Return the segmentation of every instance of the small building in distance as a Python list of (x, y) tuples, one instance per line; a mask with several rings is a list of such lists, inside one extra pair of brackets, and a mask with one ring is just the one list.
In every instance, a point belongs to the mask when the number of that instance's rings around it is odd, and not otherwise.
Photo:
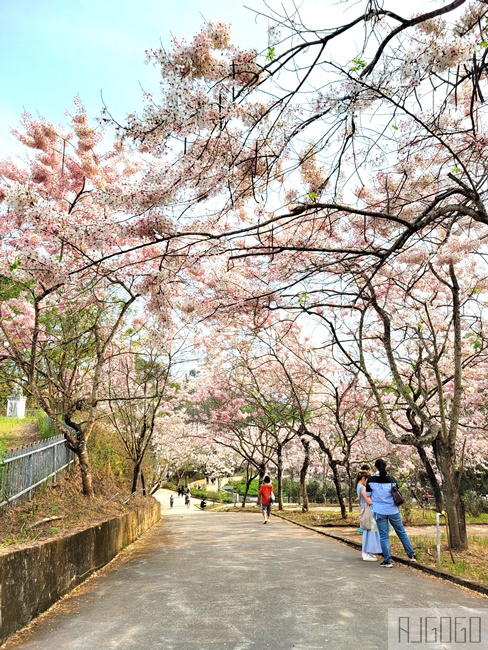
[(26, 398), (22, 394), (18, 393), (12, 393), (7, 399), (7, 417), (25, 418)]

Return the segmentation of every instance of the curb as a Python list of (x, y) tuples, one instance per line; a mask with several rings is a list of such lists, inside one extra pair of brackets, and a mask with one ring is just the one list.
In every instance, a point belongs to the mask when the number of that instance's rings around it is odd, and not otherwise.
[[(414, 569), (442, 579), (484, 595), (488, 597), (488, 587), (472, 581), (462, 578), (441, 570), (417, 562), (413, 564), (403, 558), (392, 555), (392, 559), (397, 563), (402, 564)], [(358, 542), (316, 529), (316, 528), (294, 521), (274, 512), (272, 515), (283, 520), (334, 540), (360, 550), (362, 546)]]

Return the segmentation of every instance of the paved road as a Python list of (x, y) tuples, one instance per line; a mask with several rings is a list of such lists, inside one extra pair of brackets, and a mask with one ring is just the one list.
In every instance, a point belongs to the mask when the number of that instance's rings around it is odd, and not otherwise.
[[(279, 519), (264, 526), (260, 515), (248, 513), (213, 513), (178, 507), (169, 512), (165, 507), (161, 521), (105, 568), (5, 645), (5, 649), (80, 650), (120, 649), (125, 650), (263, 650), (311, 650), (329, 648), (333, 650), (387, 650), (387, 608), (420, 607), (462, 607), (465, 612), (482, 609), (486, 617), (488, 601), (455, 586), (425, 575), (408, 567), (380, 568), (377, 563), (363, 562), (358, 551)], [(166, 503), (167, 495), (161, 494), (161, 502)], [(472, 647), (488, 648), (484, 643)]]

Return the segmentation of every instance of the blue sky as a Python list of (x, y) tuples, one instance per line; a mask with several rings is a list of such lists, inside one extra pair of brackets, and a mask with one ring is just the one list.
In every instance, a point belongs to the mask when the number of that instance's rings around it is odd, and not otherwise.
[[(65, 111), (72, 109), (74, 97), (79, 94), (91, 116), (97, 115), (102, 105), (101, 94), (114, 115), (122, 119), (126, 113), (140, 109), (141, 85), (147, 90), (156, 91), (158, 82), (157, 69), (144, 64), (146, 49), (159, 47), (160, 41), (167, 48), (172, 36), (190, 38), (208, 20), (219, 20), (231, 24), (234, 41), (241, 46), (263, 48), (267, 42), (267, 23), (263, 18), (256, 24), (255, 15), (237, 0), (0, 0), (0, 158), (20, 151), (19, 146), (9, 131), (18, 126), (21, 113), (25, 110), (35, 115), (39, 114), (56, 124), (66, 122)], [(260, 0), (248, 0), (245, 4), (264, 7)]]
[[(66, 123), (65, 111), (72, 109), (74, 96), (80, 95), (91, 117), (98, 116), (102, 106), (101, 94), (114, 117), (123, 120), (128, 112), (138, 111), (141, 106), (141, 87), (157, 94), (158, 73), (155, 68), (144, 64), (146, 49), (170, 46), (171, 36), (190, 39), (203, 25), (205, 20), (231, 23), (233, 41), (241, 47), (255, 47), (259, 50), (266, 48), (268, 21), (263, 17), (259, 18), (243, 4), (269, 14), (266, 4), (274, 10), (291, 12), (298, 5), (305, 24), (318, 28), (331, 27), (356, 16), (364, 5), (362, 0), (268, 0), (237, 0), (0, 0), (0, 158), (21, 153), (24, 149), (10, 133), (11, 129), (18, 127), (21, 114), (25, 110), (35, 115), (41, 115), (56, 124)], [(406, 15), (438, 6), (439, 0), (411, 0), (402, 9)], [(350, 60), (355, 55), (353, 43), (346, 45)], [(399, 0), (388, 0), (389, 7), (395, 6)]]

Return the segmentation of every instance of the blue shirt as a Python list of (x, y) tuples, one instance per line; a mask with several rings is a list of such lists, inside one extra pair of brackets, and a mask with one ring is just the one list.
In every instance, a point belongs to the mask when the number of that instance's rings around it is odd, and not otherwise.
[(383, 478), (375, 475), (369, 478), (366, 487), (366, 491), (372, 500), (372, 509), (375, 514), (380, 514), (389, 515), (399, 513), (399, 508), (394, 504), (392, 493), (392, 486), (397, 484), (393, 477), (387, 476)]

